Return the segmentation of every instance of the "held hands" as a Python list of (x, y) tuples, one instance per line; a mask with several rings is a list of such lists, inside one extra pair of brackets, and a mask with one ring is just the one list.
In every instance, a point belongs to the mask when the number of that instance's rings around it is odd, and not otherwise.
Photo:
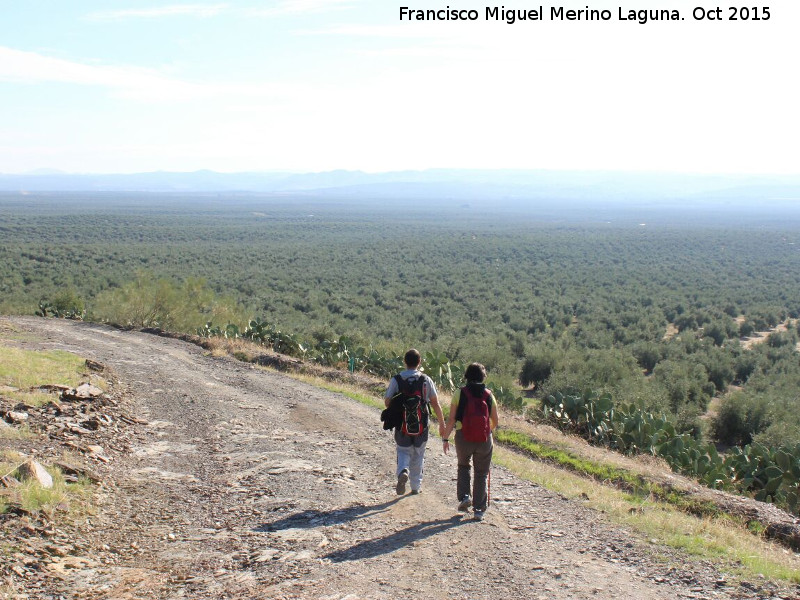
[(447, 439), (443, 439), (443, 451), (445, 455), (448, 455), (449, 453), (449, 442)]

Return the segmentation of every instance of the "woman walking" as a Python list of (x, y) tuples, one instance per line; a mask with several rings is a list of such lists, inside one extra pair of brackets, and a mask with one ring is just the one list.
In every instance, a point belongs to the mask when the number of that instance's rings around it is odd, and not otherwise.
[[(486, 369), (481, 363), (472, 363), (467, 367), (464, 377), (467, 383), (453, 400), (443, 434), (444, 452), (448, 453), (450, 433), (455, 429), (455, 443), (458, 462), (457, 486), (458, 510), (465, 513), (472, 505), (475, 520), (482, 520), (488, 504), (487, 479), (490, 471), (493, 446), (492, 432), (498, 425), (498, 412), (494, 395), (485, 387)], [(474, 478), (471, 482), (471, 471), (474, 466)], [(470, 482), (473, 486), (470, 495)]]

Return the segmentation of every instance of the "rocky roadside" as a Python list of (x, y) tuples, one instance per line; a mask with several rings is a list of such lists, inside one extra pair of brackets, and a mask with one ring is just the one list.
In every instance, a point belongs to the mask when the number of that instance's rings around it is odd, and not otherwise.
[[(92, 503), (83, 490), (90, 489), (96, 503), (105, 495), (112, 494), (115, 478), (114, 462), (130, 454), (132, 441), (136, 438), (136, 427), (147, 423), (133, 414), (132, 396), (105, 365), (87, 359), (84, 383), (75, 388), (54, 383), (30, 391), (49, 394), (52, 400), (42, 405), (33, 406), (13, 401), (5, 395), (18, 390), (7, 387), (0, 391), (0, 427), (5, 430), (2, 439), (3, 450), (17, 458), (14, 470), (25, 475), (21, 482), (9, 473), (0, 478), (0, 492), (8, 507), (0, 522), (5, 551), (0, 562), (0, 581), (5, 583), (4, 593), (11, 598), (47, 597), (54, 581), (73, 571), (95, 563), (97, 556), (90, 536)], [(62, 499), (54, 506), (41, 510), (28, 508), (19, 501), (22, 486), (30, 484), (25, 479), (33, 479), (35, 484), (47, 488), (54, 486), (49, 472), (56, 469), (64, 482)]]
[[(57, 598), (319, 598), (336, 599), (418, 597), (449, 598), (513, 597), (543, 598), (797, 598), (800, 591), (763, 581), (739, 581), (718, 572), (713, 566), (653, 544), (605, 521), (603, 515), (495, 467), (492, 477), (492, 505), (483, 523), (455, 511), (454, 492), (455, 460), (434, 443), (428, 450), (423, 494), (396, 496), (393, 483), (394, 448), (391, 436), (380, 428), (377, 409), (236, 360), (210, 356), (205, 350), (182, 341), (68, 321), (16, 318), (9, 323), (27, 334), (24, 347), (65, 349), (114, 370), (116, 383), (102, 404), (75, 404), (75, 410), (57, 415), (52, 405), (27, 414), (40, 430), (27, 451), (45, 463), (66, 445), (97, 478), (93, 513), (44, 516), (6, 513), (0, 526), (13, 537), (14, 552), (3, 555), (1, 567), (10, 597)], [(89, 446), (102, 446), (103, 454), (89, 450)]]

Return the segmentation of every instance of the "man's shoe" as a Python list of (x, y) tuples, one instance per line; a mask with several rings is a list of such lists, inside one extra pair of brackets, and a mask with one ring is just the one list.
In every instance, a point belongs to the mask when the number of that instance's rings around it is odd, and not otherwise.
[(420, 489), (412, 489), (411, 492), (412, 495), (422, 494), (422, 490)]
[(399, 496), (405, 494), (406, 488), (406, 484), (409, 478), (408, 471), (404, 469), (398, 476), (396, 488), (396, 492)]
[(469, 494), (463, 497), (458, 506), (458, 512), (467, 512), (472, 503)]
[(484, 518), (484, 511), (477, 510), (475, 511), (474, 512), (474, 520), (478, 521), (482, 521)]

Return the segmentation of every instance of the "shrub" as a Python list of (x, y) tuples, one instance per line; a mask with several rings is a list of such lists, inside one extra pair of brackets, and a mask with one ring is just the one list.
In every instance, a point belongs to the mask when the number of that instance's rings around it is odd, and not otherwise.
[(715, 321), (704, 328), (702, 337), (711, 338), (716, 346), (722, 346), (726, 338), (727, 333), (723, 324)]
[(716, 391), (723, 392), (726, 390), (728, 385), (732, 382), (736, 375), (731, 357), (727, 354), (715, 348), (716, 349), (701, 359), (706, 369), (708, 380), (713, 384)]
[[(710, 396), (708, 388), (704, 386), (708, 383), (708, 377), (704, 366), (700, 364), (692, 364), (682, 360), (669, 359), (660, 362), (655, 368), (653, 374), (654, 381), (665, 390), (669, 399), (671, 412), (675, 413), (686, 404), (693, 404), (704, 408)], [(713, 384), (710, 391), (713, 393)]]
[(736, 357), (733, 367), (736, 380), (742, 383), (745, 383), (755, 371), (759, 362), (758, 356), (753, 352), (747, 351)]
[(711, 429), (714, 439), (728, 446), (743, 446), (752, 442), (755, 434), (765, 428), (767, 416), (767, 403), (764, 397), (759, 400), (748, 396), (742, 393), (734, 393), (724, 399), (711, 423)]
[(145, 271), (138, 271), (134, 280), (120, 287), (105, 291), (98, 297), (94, 315), (101, 320), (125, 327), (156, 327), (191, 333), (211, 320), (226, 322), (243, 320), (234, 301), (224, 298), (218, 298), (203, 279), (190, 278), (180, 284), (166, 279), (157, 279), (152, 273)]
[(547, 395), (558, 393), (566, 394), (579, 393), (588, 387), (601, 392), (615, 392), (631, 381), (642, 377), (639, 367), (631, 354), (619, 349), (573, 349), (569, 350), (559, 362), (558, 367), (542, 385), (542, 394)]
[(79, 314), (85, 312), (85, 305), (84, 300), (80, 297), (75, 289), (70, 287), (63, 290), (54, 296), (52, 303), (52, 307), (61, 313), (72, 313)]
[(527, 387), (531, 385), (540, 386), (552, 373), (556, 365), (556, 359), (553, 352), (541, 352), (533, 356), (526, 358), (519, 376), (520, 382), (523, 387)]
[(641, 368), (645, 370), (647, 373), (651, 373), (657, 364), (661, 359), (661, 352), (659, 346), (652, 342), (643, 342), (633, 345), (633, 354)]

